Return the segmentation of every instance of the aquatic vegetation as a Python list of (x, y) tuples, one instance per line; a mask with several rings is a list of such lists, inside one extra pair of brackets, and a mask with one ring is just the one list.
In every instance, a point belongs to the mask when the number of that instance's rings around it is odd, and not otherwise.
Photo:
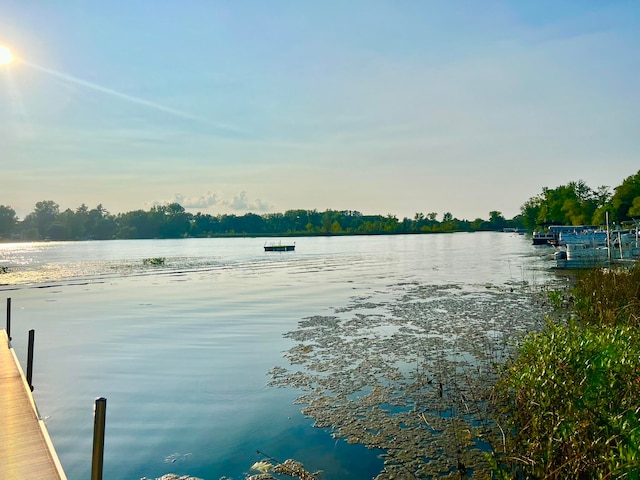
[(300, 320), (298, 329), (285, 335), (298, 343), (286, 353), (292, 369), (274, 368), (271, 372), (273, 386), (294, 386), (303, 392), (296, 402), (303, 405), (302, 412), (315, 420), (315, 427), (329, 429), (334, 437), (380, 450), (385, 466), (376, 479), (442, 477), (452, 475), (484, 479), (492, 472), (484, 453), (491, 448), (490, 440), (501, 434), (489, 415), (489, 392), (497, 377), (497, 366), (505, 361), (526, 332), (540, 329), (547, 308), (538, 295), (514, 286), (506, 288), (461, 287), (457, 285), (402, 285), (398, 299), (376, 303), (373, 298), (358, 298), (331, 316), (315, 316)]
[[(175, 474), (166, 474), (156, 479), (157, 480), (202, 480), (202, 479), (195, 477), (184, 475), (180, 476)], [(140, 480), (147, 480), (145, 476)]]
[(143, 265), (147, 265), (158, 266), (164, 265), (166, 260), (165, 257), (154, 257), (152, 258), (147, 258), (143, 259)]
[(267, 473), (269, 471), (273, 468), (272, 464), (268, 462), (263, 460), (264, 461), (259, 461), (254, 463), (251, 467), (252, 470), (255, 470), (263, 473)]
[(262, 472), (259, 474), (247, 476), (246, 480), (275, 480), (275, 477), (268, 473), (268, 472), (272, 471), (277, 474), (281, 475), (285, 475), (303, 480), (317, 480), (318, 476), (321, 472), (310, 473), (305, 470), (303, 464), (292, 459), (288, 459), (280, 463), (272, 459), (275, 463), (265, 460), (255, 462), (250, 469)]

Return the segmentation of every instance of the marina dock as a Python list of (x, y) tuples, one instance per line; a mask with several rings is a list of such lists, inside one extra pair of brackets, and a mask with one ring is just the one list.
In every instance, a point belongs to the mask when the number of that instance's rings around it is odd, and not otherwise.
[(44, 423), (39, 416), (35, 402), (29, 385), (13, 349), (11, 348), (6, 330), (2, 329), (0, 333), (0, 479), (67, 480)]

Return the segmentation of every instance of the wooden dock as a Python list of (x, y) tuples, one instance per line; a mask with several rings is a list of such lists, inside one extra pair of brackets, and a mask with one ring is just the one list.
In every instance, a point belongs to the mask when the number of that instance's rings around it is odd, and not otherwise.
[(66, 480), (66, 477), (49, 436), (44, 423), (40, 418), (29, 386), (14, 351), (10, 347), (6, 331), (3, 328), (0, 332), (0, 480), (18, 479), (43, 480)]

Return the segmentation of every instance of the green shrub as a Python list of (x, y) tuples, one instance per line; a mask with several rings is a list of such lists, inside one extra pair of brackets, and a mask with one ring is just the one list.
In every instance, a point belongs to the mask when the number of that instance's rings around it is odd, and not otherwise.
[[(573, 320), (563, 325), (549, 321), (541, 332), (529, 334), (512, 360), (506, 364), (494, 389), (495, 417), (503, 436), (494, 446), (495, 453), (492, 462), (497, 474), (504, 478), (535, 478), (554, 479), (577, 478), (618, 478), (639, 479), (640, 473), (640, 266), (629, 271), (592, 270), (579, 278), (573, 290)], [(558, 294), (550, 294), (550, 301), (560, 302)]]
[(498, 420), (503, 430), (511, 433), (506, 436), (505, 454), (498, 461), (506, 472), (523, 474), (529, 478), (616, 478), (621, 475), (636, 475), (640, 466), (638, 451), (640, 444), (640, 340), (637, 329), (629, 326), (601, 327), (560, 326), (549, 323), (543, 332), (530, 334), (522, 346), (518, 357), (508, 365), (496, 388), (500, 415)]

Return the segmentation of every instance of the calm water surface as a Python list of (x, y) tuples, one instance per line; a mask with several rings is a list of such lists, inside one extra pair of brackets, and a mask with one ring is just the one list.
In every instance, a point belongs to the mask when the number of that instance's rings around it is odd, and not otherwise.
[[(294, 344), (282, 334), (295, 328), (300, 320), (315, 315), (329, 315), (356, 297), (399, 298), (404, 284), (454, 284), (481, 289), (488, 285), (541, 284), (553, 279), (547, 250), (532, 246), (529, 237), (500, 233), (400, 236), (296, 238), (296, 252), (263, 252), (264, 238), (153, 240), (15, 244), (0, 244), (0, 265), (10, 269), (0, 276), (1, 295), (12, 298), (12, 345), (25, 366), (27, 331), (35, 328), (34, 395), (69, 480), (90, 478), (94, 398), (107, 397), (107, 417), (104, 478), (132, 479), (155, 478), (167, 473), (196, 476), (206, 480), (243, 479), (253, 462), (262, 458), (257, 449), (281, 461), (290, 457), (302, 462), (308, 470), (324, 470), (326, 479), (362, 479), (374, 477), (382, 467), (378, 452), (332, 439), (329, 431), (315, 428), (292, 402), (300, 394), (293, 389), (268, 387), (268, 371), (275, 366), (288, 366), (282, 354)], [(143, 258), (165, 257), (164, 266), (143, 265)]]

